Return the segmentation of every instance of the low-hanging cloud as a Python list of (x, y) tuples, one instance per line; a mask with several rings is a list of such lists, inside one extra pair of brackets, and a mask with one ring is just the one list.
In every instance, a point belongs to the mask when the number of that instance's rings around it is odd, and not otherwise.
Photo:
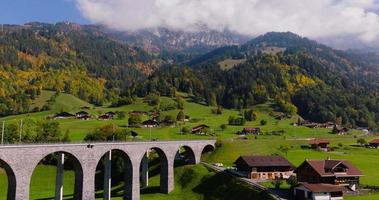
[(78, 7), (84, 16), (92, 22), (106, 25), (111, 28), (123, 31), (131, 31), (148, 28), (164, 27), (183, 30), (194, 30), (199, 24), (204, 25), (211, 29), (220, 30), (226, 29), (242, 34), (255, 36), (270, 31), (278, 31), (282, 32), (289, 31), (312, 38), (326, 38), (342, 36), (352, 36), (367, 43), (379, 40), (379, 0), (76, 0)]

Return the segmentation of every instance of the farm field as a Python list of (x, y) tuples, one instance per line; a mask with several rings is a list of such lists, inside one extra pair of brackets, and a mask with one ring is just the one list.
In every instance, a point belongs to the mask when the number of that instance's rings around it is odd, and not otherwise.
[[(212, 154), (204, 159), (209, 163), (220, 162), (227, 166), (232, 166), (233, 162), (241, 155), (266, 155), (279, 154), (288, 158), (290, 162), (296, 166), (306, 159), (345, 159), (358, 167), (366, 175), (361, 180), (362, 185), (379, 186), (379, 174), (374, 166), (379, 166), (379, 150), (360, 147), (356, 144), (357, 138), (363, 137), (368, 141), (374, 138), (364, 136), (362, 132), (357, 130), (350, 131), (348, 135), (340, 136), (331, 134), (331, 129), (314, 129), (292, 126), (291, 123), (296, 122), (299, 117), (295, 116), (289, 119), (277, 120), (269, 114), (274, 111), (271, 104), (258, 105), (253, 107), (257, 117), (256, 121), (248, 122), (243, 126), (228, 126), (223, 131), (219, 125), (227, 124), (229, 116), (239, 116), (241, 111), (224, 109), (221, 115), (215, 115), (210, 111), (214, 108), (194, 103), (188, 100), (184, 104), (184, 113), (190, 117), (191, 121), (179, 123), (173, 127), (151, 128), (130, 128), (138, 133), (138, 140), (149, 140), (151, 135), (151, 139), (166, 140), (205, 139), (220, 139), (223, 145)], [(123, 111), (127, 113), (131, 111), (149, 111), (154, 109), (139, 99), (134, 104), (115, 108), (97, 107), (67, 94), (60, 94), (57, 98), (50, 111), (40, 112), (0, 118), (0, 122), (4, 120), (6, 124), (23, 119), (25, 123), (33, 123), (40, 120), (44, 120), (47, 116), (63, 111), (74, 113), (80, 111), (82, 107), (90, 107), (87, 111), (93, 115), (97, 115), (110, 111)], [(128, 122), (128, 116), (124, 119), (119, 119), (104, 121), (93, 119), (88, 121), (72, 119), (63, 119), (55, 120), (59, 122), (62, 134), (68, 131), (71, 142), (81, 142), (86, 134), (101, 126), (109, 124), (115, 124), (122, 128), (127, 128)], [(182, 187), (179, 182), (183, 168), (175, 169), (176, 187), (175, 191), (168, 195), (160, 194), (144, 194), (142, 199), (167, 199), (171, 200), (194, 199), (205, 194), (193, 192), (193, 189), (200, 184), (202, 177), (215, 175), (201, 166), (195, 166), (196, 175), (189, 186)], [(39, 165), (36, 169), (31, 182), (31, 199), (43, 199), (52, 197), (54, 193), (55, 167)], [(310, 138), (328, 138), (335, 150), (331, 152), (324, 152), (301, 148), (307, 144)], [(200, 124), (207, 124), (214, 132), (215, 136), (200, 136), (189, 134), (182, 134), (180, 130), (186, 126), (190, 128)], [(237, 137), (236, 132), (242, 130), (243, 127), (260, 127), (263, 134), (257, 137), (251, 136), (243, 140)], [(67, 171), (65, 175), (65, 193), (68, 199), (73, 192), (73, 172)], [(5, 174), (0, 171), (0, 200), (6, 193), (5, 189), (7, 183)], [(54, 94), (48, 91), (44, 91), (40, 98), (36, 100), (36, 105), (40, 106)], [(378, 193), (364, 196), (350, 196), (345, 199), (357, 200), (377, 199)], [(163, 115), (171, 115), (175, 117), (180, 110), (163, 111)], [(175, 102), (171, 98), (161, 97), (161, 102)], [(151, 177), (152, 185), (159, 183), (159, 177)], [(281, 151), (280, 146), (289, 148), (288, 152)], [(262, 126), (260, 120), (264, 120), (268, 123)], [(282, 135), (274, 134), (282, 131)], [(148, 116), (142, 117), (147, 120)], [(186, 194), (184, 198), (182, 193)]]

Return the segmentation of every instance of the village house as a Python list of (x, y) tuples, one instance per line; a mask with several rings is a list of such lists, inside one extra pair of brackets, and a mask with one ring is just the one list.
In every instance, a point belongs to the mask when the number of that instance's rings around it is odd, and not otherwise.
[(53, 116), (52, 115), (52, 119), (71, 119), (75, 117), (76, 116), (72, 114), (67, 112), (62, 112), (58, 113)]
[(209, 129), (210, 127), (204, 124), (200, 125), (199, 125), (195, 127), (193, 127), (191, 131), (192, 131), (192, 134), (203, 135), (205, 135), (206, 134), (205, 129)]
[(373, 140), (369, 143), (369, 147), (374, 148), (379, 148), (379, 139), (375, 139)]
[(309, 141), (310, 148), (315, 149), (326, 151), (328, 150), (328, 145), (330, 144), (328, 140), (324, 139), (313, 139)]
[(343, 200), (343, 193), (346, 189), (340, 186), (338, 186), (330, 184), (322, 184), (300, 183), (300, 185), (294, 188), (293, 191), (293, 197), (295, 197), (291, 199), (300, 200)]
[(104, 114), (99, 116), (99, 119), (102, 120), (109, 120), (113, 119), (116, 114), (117, 113), (112, 112), (108, 112)]
[(294, 168), (292, 164), (288, 160), (281, 156), (241, 156), (233, 163), (237, 169), (239, 173), (244, 174), (249, 178), (253, 180), (263, 180), (284, 179), (288, 179), (293, 173)]
[(153, 120), (149, 119), (151, 120), (147, 120), (142, 123), (142, 124), (144, 128), (154, 128), (158, 127), (159, 123), (155, 120)]
[(346, 135), (348, 132), (350, 130), (344, 127), (339, 126), (335, 126), (333, 129), (333, 133), (337, 135)]
[(361, 176), (363, 176), (362, 172), (355, 167), (347, 161), (341, 160), (331, 160), (305, 160), (295, 171), (297, 178), (298, 182), (304, 182), (316, 184), (320, 184), (319, 183), (336, 185), (345, 187), (352, 191), (357, 191), (359, 187), (359, 180)]
[(240, 132), (238, 132), (244, 135), (252, 134), (257, 135), (259, 135), (261, 131), (261, 129), (259, 128), (245, 128)]
[(76, 119), (87, 120), (91, 119), (91, 115), (88, 113), (84, 111), (80, 111), (79, 113), (78, 111), (75, 115), (75, 117)]
[(320, 125), (317, 127), (322, 128), (332, 129), (335, 125), (335, 123), (331, 122), (325, 122), (327, 123), (318, 124)]

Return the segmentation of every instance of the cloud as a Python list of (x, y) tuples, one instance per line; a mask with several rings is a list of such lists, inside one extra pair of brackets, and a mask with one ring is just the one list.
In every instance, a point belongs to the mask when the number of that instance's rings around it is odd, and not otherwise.
[(270, 31), (289, 31), (312, 38), (324, 38), (346, 36), (355, 37), (364, 42), (368, 43), (379, 40), (379, 0), (76, 0), (78, 6), (84, 17), (95, 23), (104, 24), (113, 29), (130, 31), (148, 28), (164, 27), (183, 30), (193, 30), (200, 24), (205, 25), (209, 28), (217, 30), (227, 29), (243, 34), (255, 36)]

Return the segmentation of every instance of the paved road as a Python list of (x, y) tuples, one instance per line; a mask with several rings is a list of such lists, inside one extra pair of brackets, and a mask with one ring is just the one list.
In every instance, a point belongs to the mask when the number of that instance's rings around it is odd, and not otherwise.
[(245, 178), (242, 177), (235, 172), (229, 171), (222, 167), (218, 167), (210, 164), (208, 163), (202, 162), (202, 164), (219, 172), (227, 173), (228, 174), (240, 180), (241, 181), (246, 183), (261, 191), (265, 191), (271, 195), (271, 196), (277, 200), (288, 200), (288, 199), (284, 197), (280, 197), (282, 196), (280, 192), (279, 194), (279, 191), (275, 191), (267, 188), (261, 185), (256, 182), (252, 181), (251, 179)]

